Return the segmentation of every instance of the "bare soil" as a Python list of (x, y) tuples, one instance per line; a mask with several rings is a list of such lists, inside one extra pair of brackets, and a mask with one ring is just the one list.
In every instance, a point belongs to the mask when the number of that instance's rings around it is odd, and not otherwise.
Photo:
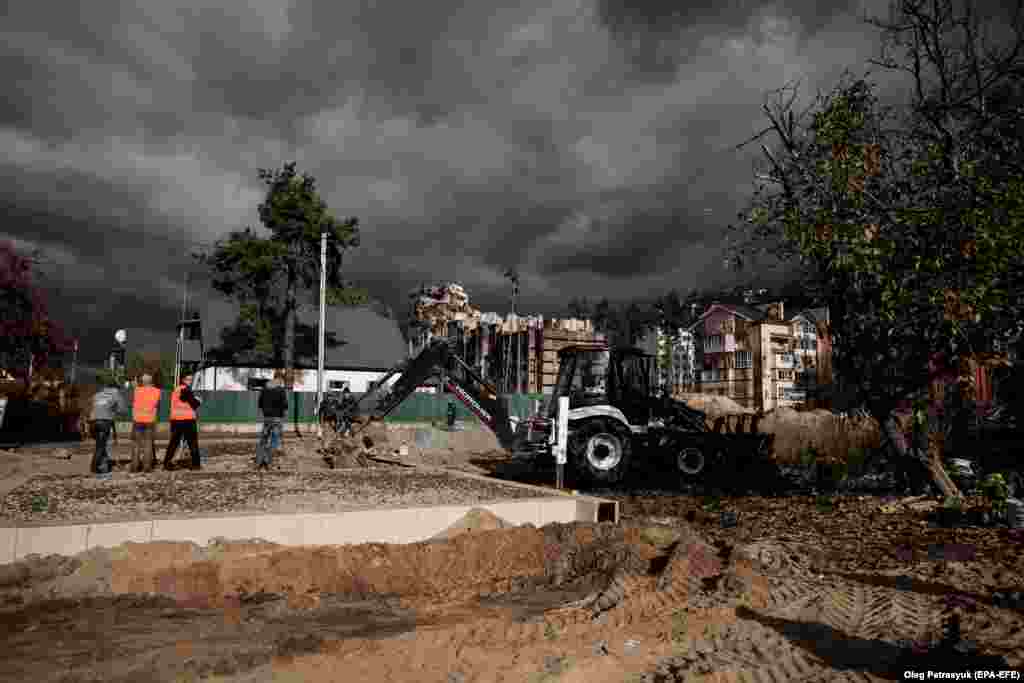
[[(620, 495), (622, 524), (503, 528), (501, 521), (472, 515), (440, 538), (419, 544), (287, 548), (256, 540), (220, 541), (204, 548), (185, 543), (130, 544), (68, 558), (53, 556), (0, 566), (0, 637), (5, 646), (0, 679), (49, 681), (280, 681), (602, 682), (904, 680), (907, 671), (1020, 669), (1024, 664), (1024, 535), (1006, 528), (944, 528), (932, 523), (934, 500), (897, 501), (873, 497)], [(451, 453), (465, 465), (498, 462), (493, 455)]]

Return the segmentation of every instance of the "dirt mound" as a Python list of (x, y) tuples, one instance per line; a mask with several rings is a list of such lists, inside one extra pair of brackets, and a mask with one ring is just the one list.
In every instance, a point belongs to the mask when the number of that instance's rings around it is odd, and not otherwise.
[(752, 414), (756, 411), (744, 407), (729, 397), (697, 393), (684, 393), (676, 396), (681, 400), (685, 401), (690, 407), (705, 412), (710, 417), (731, 414)]
[(823, 462), (833, 462), (846, 461), (852, 448), (869, 449), (878, 448), (880, 441), (880, 433), (877, 423), (872, 419), (840, 417), (825, 410), (797, 411), (788, 407), (782, 407), (765, 413), (759, 424), (759, 431), (775, 435), (773, 454), (775, 460), (782, 463), (798, 463), (807, 449), (812, 449), (818, 454), (816, 460)]
[(515, 527), (515, 525), (482, 508), (473, 508), (459, 520), (432, 538), (435, 539), (449, 539), (466, 533), (484, 531), (490, 531)]
[(157, 593), (191, 605), (220, 605), (232, 597), (265, 593), (298, 596), (326, 593), (348, 595), (390, 595), (451, 600), (510, 590), (510, 586), (524, 583), (559, 584), (585, 574), (612, 570), (624, 546), (641, 541), (638, 534), (612, 525), (555, 524), (542, 528), (479, 528), (477, 533), (466, 533), (470, 528), (509, 524), (482, 510), (453, 526), (451, 538), (406, 545), (368, 544), (345, 546), (284, 547), (263, 541), (220, 541), (204, 547), (184, 542), (127, 543), (112, 549), (94, 549), (73, 558), (34, 557), (2, 567), (0, 591), (25, 598), (138, 593)]

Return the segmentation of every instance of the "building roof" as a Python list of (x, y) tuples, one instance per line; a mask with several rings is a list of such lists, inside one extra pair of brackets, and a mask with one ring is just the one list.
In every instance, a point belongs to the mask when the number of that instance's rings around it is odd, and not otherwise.
[[(367, 307), (350, 307), (339, 306), (326, 308), (326, 329), (345, 343), (335, 347), (328, 346), (325, 350), (325, 367), (352, 369), (386, 369), (403, 360), (407, 354), (407, 348), (396, 321), (385, 317)], [(210, 296), (201, 309), (203, 343), (207, 350), (220, 345), (222, 329), (236, 322), (238, 313), (238, 304), (219, 296)], [(317, 329), (319, 313), (316, 307), (300, 307), (298, 320)], [(317, 367), (315, 353), (313, 358), (296, 358), (296, 367)]]
[[(767, 314), (770, 304), (760, 304), (753, 306), (744, 304), (722, 303), (714, 303), (709, 306), (696, 322), (690, 325), (687, 329), (692, 330), (698, 325), (716, 308), (728, 310), (752, 322), (760, 322), (767, 321)], [(828, 321), (828, 308), (824, 307), (803, 309), (791, 316), (787, 316), (785, 321), (780, 324), (793, 320), (798, 317), (803, 317), (815, 323), (823, 323)]]
[(692, 330), (717, 308), (727, 310), (752, 322), (760, 321), (766, 319), (766, 312), (745, 304), (713, 303), (700, 315), (698, 319), (686, 329)]
[(828, 307), (820, 307), (818, 308), (811, 308), (802, 310), (793, 316), (793, 318), (800, 317), (804, 317), (815, 323), (824, 323), (828, 321)]

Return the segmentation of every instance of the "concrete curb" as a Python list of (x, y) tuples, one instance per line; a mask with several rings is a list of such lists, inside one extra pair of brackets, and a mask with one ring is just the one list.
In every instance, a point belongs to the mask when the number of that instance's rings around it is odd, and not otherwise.
[(369, 543), (412, 543), (426, 540), (445, 530), (474, 508), (482, 508), (511, 523), (518, 525), (529, 523), (539, 527), (551, 523), (618, 521), (618, 504), (589, 497), (564, 495), (544, 498), (497, 501), (455, 506), (419, 506), (378, 509), (358, 509), (334, 513), (279, 514), (242, 514), (189, 518), (167, 518), (136, 521), (71, 525), (39, 524), (0, 528), (0, 564), (12, 562), (33, 554), (41, 555), (56, 554), (69, 556), (97, 547), (112, 547), (128, 542), (142, 543), (154, 541), (190, 541), (203, 546), (218, 537), (241, 539), (258, 538), (284, 545), (335, 545)]

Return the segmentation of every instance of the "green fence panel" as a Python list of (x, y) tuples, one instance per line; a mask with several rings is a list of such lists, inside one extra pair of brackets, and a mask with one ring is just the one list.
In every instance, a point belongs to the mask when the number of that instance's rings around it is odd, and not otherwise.
[[(248, 423), (261, 421), (262, 415), (258, 409), (258, 391), (199, 391), (203, 403), (199, 411), (199, 420), (210, 423)], [(388, 421), (403, 422), (444, 422), (447, 418), (447, 407), (450, 402), (455, 406), (457, 420), (468, 422), (479, 422), (463, 403), (451, 394), (436, 394), (414, 393), (404, 400), (388, 417)], [(316, 392), (290, 392), (289, 398), (288, 420), (294, 422), (306, 423), (315, 422)], [(533, 413), (534, 400), (544, 401), (541, 394), (508, 395), (510, 414), (523, 419)], [(158, 408), (158, 420), (165, 423), (169, 418), (170, 391), (163, 391)], [(134, 396), (129, 390), (126, 397), (130, 405)], [(352, 394), (357, 400), (362, 394)]]

